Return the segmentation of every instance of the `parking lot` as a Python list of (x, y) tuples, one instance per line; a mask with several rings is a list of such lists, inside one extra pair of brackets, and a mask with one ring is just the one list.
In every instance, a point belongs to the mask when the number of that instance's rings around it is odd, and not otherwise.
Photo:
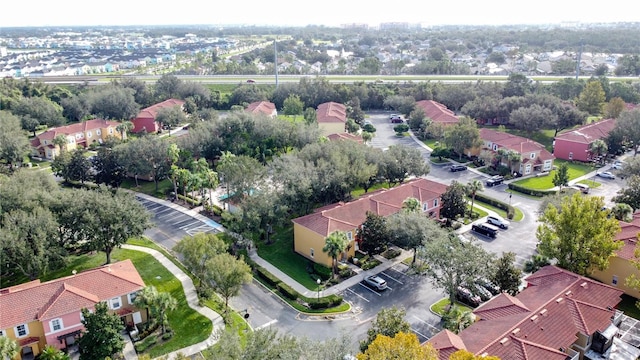
[(218, 232), (216, 225), (213, 221), (207, 223), (183, 213), (180, 211), (168, 206), (138, 197), (138, 201), (152, 214), (151, 222), (155, 223), (153, 227), (145, 231), (145, 235), (169, 249), (173, 248), (179, 240), (188, 235), (192, 236), (198, 233)]
[(440, 290), (433, 289), (423, 276), (409, 273), (409, 267), (401, 263), (377, 274), (381, 278), (387, 282), (387, 289), (379, 291), (363, 282), (357, 284), (344, 290), (340, 295), (354, 306), (362, 310), (359, 320), (366, 321), (374, 318), (380, 310), (394, 306), (405, 309), (407, 313), (406, 319), (411, 325), (411, 329), (418, 337), (420, 341), (424, 342), (441, 330), (440, 318), (429, 311), (429, 306), (444, 296)]

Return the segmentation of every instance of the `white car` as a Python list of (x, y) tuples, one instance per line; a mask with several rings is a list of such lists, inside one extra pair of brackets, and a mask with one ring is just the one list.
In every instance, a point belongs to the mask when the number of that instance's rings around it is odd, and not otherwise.
[(615, 179), (615, 175), (612, 173), (608, 171), (604, 171), (606, 172), (600, 172), (596, 174), (597, 176), (608, 179)]
[(376, 275), (372, 275), (365, 278), (365, 283), (371, 287), (372, 287), (379, 291), (385, 290), (387, 288), (387, 284), (385, 280)]
[(621, 170), (623, 169), (623, 163), (620, 161), (615, 161), (611, 167), (612, 169)]
[(488, 223), (496, 226), (502, 229), (508, 229), (510, 224), (509, 222), (501, 217), (497, 216), (488, 216), (487, 221)]

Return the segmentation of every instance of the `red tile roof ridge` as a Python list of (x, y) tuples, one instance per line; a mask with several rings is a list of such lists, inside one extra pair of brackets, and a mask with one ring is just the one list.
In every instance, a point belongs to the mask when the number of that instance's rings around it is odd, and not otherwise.
[(568, 297), (564, 297), (568, 304), (572, 304), (578, 316), (578, 320), (580, 320), (580, 323), (575, 325), (580, 325), (580, 329), (584, 331), (587, 334), (592, 334), (596, 329), (589, 329), (589, 324), (583, 313), (580, 308), (582, 306), (591, 308), (605, 312), (611, 312), (612, 310), (587, 302), (581, 300)]
[[(498, 295), (489, 301), (484, 303), (479, 307), (473, 311), (474, 314), (481, 313), (487, 311), (491, 311), (497, 309), (510, 307), (515, 306), (522, 309), (526, 311), (530, 311), (530, 309), (525, 305), (516, 297), (515, 297), (503, 292)], [(496, 306), (492, 306), (494, 302), (498, 304)]]
[(466, 347), (461, 337), (458, 335), (447, 329), (445, 329), (438, 333), (427, 341), (432, 344), (434, 348), (438, 350), (452, 347), (458, 350), (462, 349), (466, 350)]
[(100, 300), (96, 295), (80, 289), (66, 283), (62, 283), (56, 291), (51, 297), (45, 306), (41, 308), (36, 316), (37, 319), (41, 319), (46, 317), (45, 315), (64, 293), (68, 291), (92, 301), (96, 303), (100, 301)]
[[(527, 352), (524, 345), (538, 348), (547, 351), (555, 353), (564, 357), (567, 357), (567, 354), (557, 349), (552, 348), (547, 346), (545, 346), (539, 343), (533, 342), (523, 338), (520, 338), (514, 335), (510, 335), (511, 340), (515, 342), (519, 342), (525, 356), (525, 359), (531, 359), (527, 356)], [(537, 360), (536, 358), (531, 360)]]

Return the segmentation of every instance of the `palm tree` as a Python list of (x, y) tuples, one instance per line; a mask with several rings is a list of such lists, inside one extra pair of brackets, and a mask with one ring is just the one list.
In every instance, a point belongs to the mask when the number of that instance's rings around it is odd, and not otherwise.
[(503, 158), (504, 158), (507, 156), (508, 152), (508, 150), (504, 148), (498, 148), (496, 152), (495, 161), (497, 162), (496, 167), (496, 168), (500, 166), (502, 163)]
[(0, 359), (5, 360), (12, 359), (18, 355), (19, 351), (19, 347), (17, 343), (13, 340), (5, 336), (0, 336)]
[(154, 286), (147, 286), (140, 290), (137, 294), (134, 301), (134, 305), (139, 308), (145, 308), (147, 313), (147, 321), (151, 322), (151, 315), (155, 315), (157, 311), (156, 306), (159, 293)]
[(66, 149), (67, 140), (66, 136), (61, 134), (61, 135), (56, 136), (52, 141), (54, 145), (59, 147), (60, 153), (64, 152)]
[(443, 317), (444, 327), (449, 330), (457, 334), (459, 333), (474, 322), (474, 316), (471, 311), (463, 310), (459, 305), (452, 304), (449, 309), (447, 313)]
[(478, 191), (482, 191), (484, 190), (483, 185), (481, 181), (476, 179), (467, 184), (466, 187), (467, 192), (472, 199), (472, 202), (470, 210), (470, 218), (473, 211), (473, 210), (475, 199), (476, 196)]
[(337, 272), (337, 260), (338, 256), (346, 250), (349, 244), (349, 240), (347, 238), (346, 233), (339, 231), (333, 231), (325, 240), (325, 245), (322, 249), (322, 251), (328, 254), (332, 258), (332, 262), (333, 274), (335, 276)]
[(521, 159), (521, 155), (517, 152), (510, 149), (507, 153), (507, 159), (509, 166), (510, 172), (514, 173), (514, 165), (518, 163)]
[(69, 355), (54, 347), (50, 345), (46, 345), (39, 357), (40, 360), (70, 360), (70, 356)]
[(633, 208), (629, 205), (625, 203), (617, 203), (611, 210), (611, 212), (616, 219), (620, 221), (623, 221), (628, 222), (632, 220)]
[(123, 121), (123, 122), (119, 124), (116, 128), (117, 131), (120, 132), (122, 140), (126, 140), (126, 136), (128, 132), (129, 132), (134, 129), (134, 124), (130, 121)]
[[(601, 139), (596, 140), (590, 144), (589, 151), (594, 157), (598, 157), (607, 153), (608, 149), (608, 147), (605, 141)], [(599, 160), (600, 163), (603, 160)]]
[(415, 212), (417, 213), (420, 209), (420, 204), (419, 200), (413, 197), (408, 197), (410, 198), (405, 199), (402, 204), (402, 207), (405, 212)]
[(166, 331), (166, 325), (168, 324), (167, 313), (176, 309), (177, 305), (177, 300), (173, 297), (172, 297), (170, 293), (164, 292), (159, 294), (156, 300), (156, 305), (158, 313), (158, 317), (160, 318), (162, 329), (163, 335)]

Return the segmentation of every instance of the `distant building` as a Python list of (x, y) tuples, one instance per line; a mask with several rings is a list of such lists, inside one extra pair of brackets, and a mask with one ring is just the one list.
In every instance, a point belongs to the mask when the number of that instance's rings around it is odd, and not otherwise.
[(277, 116), (277, 111), (276, 106), (272, 102), (264, 101), (253, 102), (253, 103), (249, 104), (245, 110), (250, 113), (255, 114), (263, 114), (269, 116), (273, 118)]
[[(95, 142), (102, 144), (109, 137), (121, 138), (121, 134), (117, 130), (118, 122), (101, 119), (93, 119), (82, 122), (60, 127), (50, 129), (38, 135), (30, 141), (32, 155), (52, 160), (59, 155), (61, 150), (71, 151), (79, 147), (85, 148)], [(64, 136), (68, 142), (62, 148), (58, 145), (55, 145), (53, 140), (59, 136)]]
[(346, 106), (342, 104), (334, 102), (328, 102), (318, 105), (316, 112), (318, 125), (322, 135), (327, 136), (330, 134), (346, 132), (346, 122), (347, 118), (346, 113)]
[(341, 141), (343, 140), (354, 141), (359, 143), (363, 143), (363, 139), (361, 136), (344, 132), (342, 133), (329, 134), (327, 137), (330, 141)]
[(141, 110), (132, 122), (134, 125), (132, 132), (139, 133), (144, 131), (148, 133), (157, 133), (161, 128), (161, 124), (156, 122), (156, 118), (159, 111), (164, 108), (179, 106), (183, 108), (185, 101), (177, 99), (169, 99)]
[(586, 162), (591, 161), (593, 155), (590, 151), (591, 144), (596, 140), (606, 138), (611, 130), (615, 127), (615, 119), (607, 119), (588, 124), (575, 129), (560, 133), (555, 137), (554, 144), (554, 154), (557, 158), (567, 160), (574, 160)]
[(450, 125), (454, 125), (460, 122), (459, 118), (455, 116), (454, 112), (450, 110), (444, 105), (438, 102), (431, 100), (423, 100), (416, 102), (416, 108), (421, 108), (424, 112), (427, 118), (431, 119), (433, 123), (441, 124), (446, 126)]

